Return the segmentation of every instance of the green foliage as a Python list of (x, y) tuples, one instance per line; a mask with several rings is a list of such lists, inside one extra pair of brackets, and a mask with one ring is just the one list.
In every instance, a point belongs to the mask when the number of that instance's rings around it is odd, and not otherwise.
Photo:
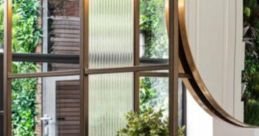
[(156, 98), (157, 96), (157, 91), (153, 88), (152, 87), (152, 83), (150, 79), (151, 78), (146, 77), (145, 78), (141, 78), (140, 87), (140, 107), (141, 111), (144, 111), (148, 109), (149, 108), (154, 107), (154, 103), (153, 105), (152, 100)]
[(3, 26), (4, 18), (4, 6), (2, 1), (0, 1), (0, 49), (2, 47), (4, 43), (3, 44), (4, 40), (3, 42), (4, 36), (4, 24)]
[[(140, 113), (129, 112), (126, 118), (128, 122), (127, 126), (123, 129), (118, 132), (118, 136), (169, 136), (168, 127), (168, 121), (164, 119), (164, 111), (160, 109), (157, 113), (153, 109), (156, 104), (153, 100), (157, 98), (158, 94), (157, 90), (153, 87), (153, 83), (150, 78), (146, 77), (145, 78), (141, 78), (140, 83)], [(165, 17), (164, 13), (165, 9), (165, 0), (140, 0), (140, 27), (141, 31), (144, 36), (145, 50), (144, 57), (151, 58), (168, 58), (168, 39), (166, 30)], [(185, 136), (185, 127), (180, 127), (178, 130), (178, 136)]]
[(185, 132), (186, 128), (184, 125), (183, 127), (179, 127), (178, 130), (178, 136), (185, 136)]
[[(41, 35), (41, 31), (38, 24), (39, 14), (40, 0), (13, 0), (13, 18), (12, 41), (12, 48), (13, 52), (26, 53), (34, 53), (39, 42)], [(14, 136), (32, 136), (36, 135), (35, 132), (35, 127), (37, 123), (35, 117), (37, 116), (36, 101), (37, 79), (16, 79), (18, 80), (13, 80), (12, 85), (12, 128)], [(21, 62), (13, 63), (13, 73), (29, 73), (36, 72), (38, 68), (35, 63)]]
[(169, 134), (168, 130), (167, 121), (162, 119), (163, 115), (162, 113), (163, 111), (161, 110), (157, 112), (154, 111), (150, 108), (144, 111), (145, 112), (139, 113), (129, 112), (126, 118), (128, 122), (127, 126), (123, 129), (118, 132), (118, 136), (166, 136)]
[(145, 41), (145, 52), (144, 56), (146, 57), (159, 58), (163, 58), (168, 56), (168, 51), (167, 53), (168, 45), (168, 39), (166, 29), (164, 12), (165, 8), (165, 0), (141, 0), (140, 3), (140, 28), (143, 35), (144, 33)]
[[(150, 108), (138, 113), (133, 112), (129, 112), (126, 117), (128, 124), (127, 122), (127, 126), (119, 131), (118, 132), (117, 136), (167, 136), (169, 135), (168, 126), (168, 120), (163, 118), (163, 110), (155, 111), (151, 108)], [(178, 136), (185, 136), (185, 127), (179, 127), (178, 130)]]
[(13, 20), (13, 40), (12, 38), (13, 46), (13, 51), (16, 52), (25, 53), (29, 53), (34, 52), (39, 41), (41, 36), (41, 31), (38, 25), (39, 13), (40, 1), (38, 0), (14, 0), (13, 7), (13, 13), (14, 11)]
[(36, 87), (35, 83), (38, 81), (35, 79), (17, 79), (19, 80), (14, 80), (12, 83), (12, 100), (13, 98), (12, 105), (12, 115), (13, 135), (16, 136), (34, 136), (35, 134), (35, 127), (36, 123), (35, 116), (37, 115), (36, 110), (36, 106), (35, 99), (36, 95), (35, 93)]
[(246, 102), (245, 111), (245, 116), (246, 114), (245, 119), (246, 123), (255, 125), (259, 125), (259, 111), (258, 109), (259, 105), (259, 101), (254, 99), (250, 99)]
[(243, 74), (243, 83), (246, 84), (246, 87), (244, 95), (245, 105), (245, 122), (250, 124), (257, 125), (259, 124), (259, 117), (258, 119), (259, 111), (259, 59), (259, 36), (258, 31), (259, 33), (259, 5), (257, 0), (244, 0), (244, 40), (246, 44), (245, 47), (246, 47), (245, 54), (245, 68)]

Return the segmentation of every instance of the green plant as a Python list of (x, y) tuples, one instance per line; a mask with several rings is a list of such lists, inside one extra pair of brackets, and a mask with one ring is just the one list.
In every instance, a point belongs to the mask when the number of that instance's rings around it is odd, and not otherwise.
[(4, 23), (3, 25), (4, 21), (4, 6), (3, 1), (0, 1), (0, 49), (2, 47), (4, 43), (3, 44), (4, 40), (3, 41), (4, 38)]
[[(168, 120), (163, 118), (163, 110), (155, 111), (151, 108), (149, 108), (145, 110), (144, 111), (136, 113), (134, 112), (129, 112), (126, 117), (128, 124), (127, 122), (127, 126), (119, 131), (118, 130), (117, 136), (167, 136), (169, 135), (168, 126)], [(185, 134), (185, 127), (179, 127), (178, 130), (178, 136), (184, 136)]]
[(157, 91), (153, 88), (152, 87), (152, 83), (150, 79), (151, 78), (145, 77), (143, 78), (141, 78), (140, 83), (140, 110), (143, 111), (147, 110), (149, 108), (154, 107), (154, 103), (152, 103), (152, 100), (156, 98), (157, 96)]
[(246, 123), (255, 125), (259, 125), (259, 118), (258, 114), (259, 116), (259, 111), (258, 109), (259, 105), (259, 101), (254, 99), (248, 99), (250, 100), (246, 101), (245, 111), (246, 119), (245, 118)]
[(127, 126), (118, 132), (118, 136), (167, 136), (169, 132), (168, 131), (167, 121), (162, 119), (162, 110), (156, 112), (150, 108), (140, 113), (129, 112), (126, 117), (126, 118), (128, 122)]
[(36, 106), (35, 99), (36, 95), (35, 92), (36, 88), (35, 84), (37, 80), (35, 79), (17, 79), (19, 80), (14, 80), (12, 83), (12, 117), (13, 135), (16, 136), (34, 136), (35, 134), (35, 126), (37, 122), (36, 123), (35, 116), (37, 115), (36, 110)]
[[(12, 28), (13, 26), (12, 33), (12, 48), (13, 52), (24, 53), (34, 53), (39, 42), (41, 35), (41, 30), (38, 23), (39, 19), (40, 1), (38, 0), (13, 0), (13, 21)], [(37, 123), (35, 119), (37, 115), (36, 105), (37, 105), (36, 101), (37, 79), (31, 78), (25, 79), (17, 79), (12, 81), (12, 132), (14, 136), (32, 136), (36, 135), (35, 132), (35, 127)], [(23, 62), (14, 62), (13, 65), (13, 73), (29, 73), (36, 72), (38, 68), (35, 63)], [(1, 32), (1, 26), (0, 29)]]
[(165, 6), (165, 0), (141, 0), (140, 3), (140, 28), (143, 35), (144, 33), (145, 41), (145, 52), (144, 57), (153, 58), (164, 58), (168, 56), (167, 50), (168, 48), (168, 39), (166, 31), (165, 18), (164, 14)]
[(245, 107), (244, 108), (245, 112), (244, 121), (247, 123), (255, 125), (259, 124), (259, 118), (253, 115), (255, 115), (255, 114), (259, 115), (259, 104), (258, 106), (259, 100), (259, 85), (258, 87), (259, 81), (259, 32), (259, 5), (257, 0), (244, 0), (244, 40), (246, 44), (245, 45), (246, 50), (245, 51), (245, 68), (243, 74), (243, 79), (242, 77), (243, 82), (246, 86), (243, 98), (245, 103)]

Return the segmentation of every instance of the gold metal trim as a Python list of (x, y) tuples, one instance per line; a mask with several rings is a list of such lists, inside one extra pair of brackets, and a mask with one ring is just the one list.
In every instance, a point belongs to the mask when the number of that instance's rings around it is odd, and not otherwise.
[(139, 66), (141, 65), (135, 66), (123, 67), (107, 68), (88, 69), (85, 69), (85, 73), (86, 75), (93, 74), (107, 74), (118, 73), (135, 72), (145, 71), (160, 70), (168, 70), (169, 66), (170, 65), (164, 64), (159, 65), (161, 64), (157, 65), (145, 65)]
[(10, 79), (23, 78), (35, 78), (48, 77), (61, 76), (65, 76), (80, 75), (80, 71), (79, 69), (77, 70), (65, 70), (55, 71), (45, 72), (33, 73), (17, 74), (8, 74), (8, 78)]
[(4, 82), (4, 90), (3, 88), (4, 94), (4, 135), (7, 136), (11, 136), (12, 134), (12, 127), (11, 106), (12, 102), (11, 101), (11, 81), (12, 80), (8, 79), (8, 72), (9, 74), (12, 70), (12, 54), (11, 56), (12, 48), (12, 0), (5, 0), (4, 3)]

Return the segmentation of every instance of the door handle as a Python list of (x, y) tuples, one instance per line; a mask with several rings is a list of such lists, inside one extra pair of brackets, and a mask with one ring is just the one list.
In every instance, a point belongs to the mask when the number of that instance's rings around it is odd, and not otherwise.
[(50, 116), (46, 115), (45, 115), (41, 118), (40, 119), (43, 123), (43, 136), (49, 136), (49, 123), (52, 119)]
[(66, 120), (65, 117), (57, 117), (57, 121), (65, 121)]

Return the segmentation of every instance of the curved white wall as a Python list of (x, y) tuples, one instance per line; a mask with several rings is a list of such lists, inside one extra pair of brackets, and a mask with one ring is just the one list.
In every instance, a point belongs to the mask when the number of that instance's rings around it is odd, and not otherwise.
[[(243, 103), (241, 100), (241, 72), (244, 66), (244, 51), (245, 46), (242, 40), (243, 26), (243, 0), (186, 0), (186, 4), (187, 16), (186, 16), (192, 52), (203, 79), (214, 97), (221, 106), (229, 113), (243, 122)], [(244, 129), (236, 127), (224, 122), (217, 118), (212, 118), (201, 109), (191, 98), (187, 98), (188, 111), (187, 114), (187, 130), (188, 136), (211, 136), (213, 133), (213, 136), (258, 136), (256, 131), (253, 129)]]
[(243, 68), (244, 52), (244, 45), (242, 41), (242, 21), (243, 23), (242, 14), (242, 0), (186, 0), (187, 18), (189, 34), (191, 45), (192, 52), (203, 79), (210, 90), (212, 94), (219, 104), (231, 114), (237, 118), (243, 121), (243, 104), (241, 101), (241, 72)]

